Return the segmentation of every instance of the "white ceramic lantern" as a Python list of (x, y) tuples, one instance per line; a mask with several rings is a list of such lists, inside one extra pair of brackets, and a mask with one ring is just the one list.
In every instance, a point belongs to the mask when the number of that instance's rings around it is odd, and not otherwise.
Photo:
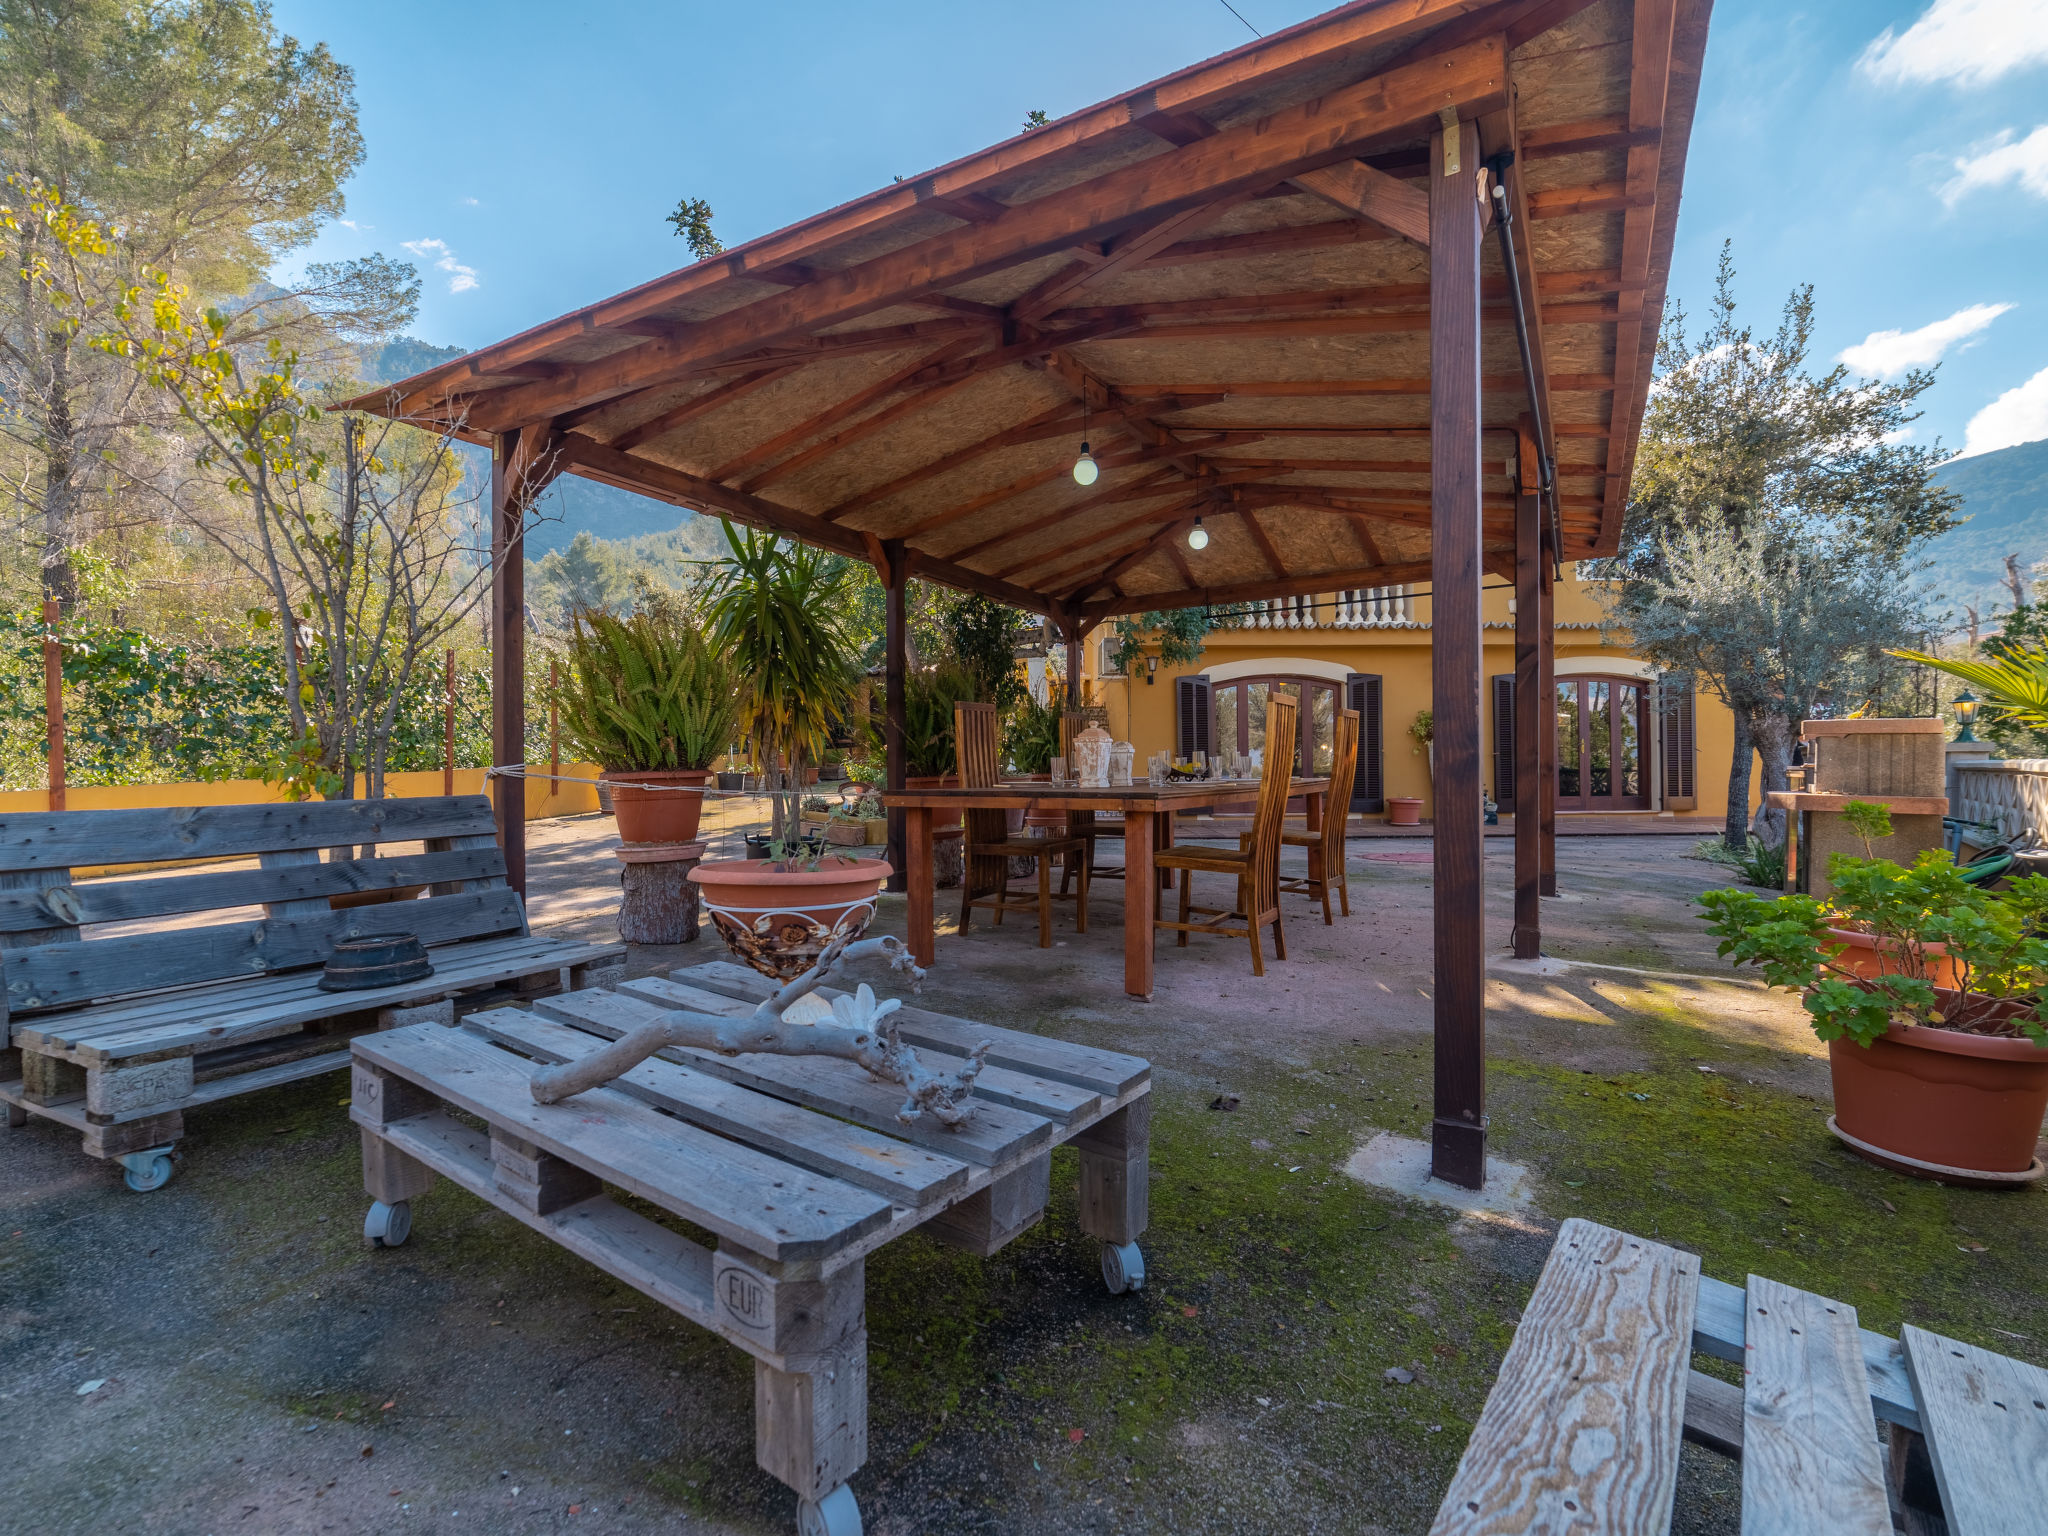
[(1113, 786), (1129, 786), (1132, 782), (1132, 771), (1135, 755), (1134, 745), (1126, 741), (1119, 741), (1112, 745), (1110, 757), (1109, 783)]

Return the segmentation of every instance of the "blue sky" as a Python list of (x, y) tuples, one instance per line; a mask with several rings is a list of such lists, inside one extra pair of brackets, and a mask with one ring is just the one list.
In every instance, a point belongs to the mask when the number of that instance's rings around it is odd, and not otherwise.
[[(492, 6), (277, 0), (278, 25), (304, 40), (322, 40), (355, 69), (369, 158), (349, 188), (348, 223), (329, 227), (304, 259), (410, 254), (428, 280), (415, 333), (437, 343), (476, 347), (685, 263), (688, 256), (663, 217), (684, 194), (708, 200), (730, 245), (1013, 134), (1031, 108), (1058, 116), (1250, 39), (1248, 28), (1218, 0), (1038, 0), (1034, 3), (718, 4), (499, 1)], [(1919, 437), (1976, 452), (2048, 434), (2048, 0), (1722, 0), (1716, 8), (1680, 223), (1671, 294), (1701, 314), (1722, 239), (1733, 239), (1745, 316), (1765, 330), (1794, 283), (1815, 283), (1822, 360), (1842, 355), (1865, 376), (1941, 361)], [(1280, 0), (1233, 0), (1253, 27), (1276, 31), (1324, 8)]]

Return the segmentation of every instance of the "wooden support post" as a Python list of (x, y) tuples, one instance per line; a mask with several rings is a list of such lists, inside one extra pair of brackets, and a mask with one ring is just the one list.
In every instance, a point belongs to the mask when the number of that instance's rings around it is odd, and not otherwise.
[(550, 776), (548, 798), (558, 795), (561, 764), (558, 697), (559, 689), (559, 666), (557, 660), (551, 658), (549, 664), (549, 722), (550, 744)]
[[(519, 433), (499, 434), (493, 455), (491, 485), (492, 590), (491, 594), (492, 764), (502, 767), (524, 765), (525, 709), (523, 506), (514, 459)], [(523, 778), (492, 779), (491, 783), (497, 835), (505, 859), (508, 885), (523, 898), (527, 892)]]
[[(908, 555), (900, 540), (881, 542), (885, 598), (885, 672), (886, 702), (884, 726), (886, 790), (898, 794), (906, 788), (907, 770), (904, 753), (907, 730), (906, 670), (907, 640), (906, 592), (908, 571)], [(910, 889), (905, 814), (894, 808), (888, 814), (888, 860), (894, 870), (886, 887), (894, 892)], [(923, 856), (931, 856), (928, 841)]]
[(1120, 1246), (1138, 1240), (1149, 1221), (1149, 1138), (1152, 1098), (1148, 1092), (1073, 1138), (1081, 1159), (1079, 1219), (1083, 1231), (1102, 1241)]
[(1061, 620), (1061, 629), (1065, 642), (1066, 688), (1066, 709), (1072, 711), (1082, 707), (1083, 699), (1081, 687), (1082, 667), (1082, 632), (1078, 620), (1069, 614)]
[(456, 708), (456, 650), (450, 646), (445, 653), (444, 702), (444, 795), (454, 795)]
[(1541, 791), (1540, 737), (1544, 700), (1538, 676), (1538, 632), (1543, 614), (1540, 476), (1535, 443), (1525, 432), (1519, 436), (1519, 489), (1516, 504), (1516, 585), (1514, 703), (1514, 848), (1515, 894), (1512, 952), (1520, 960), (1540, 957)]
[(1432, 1175), (1472, 1190), (1483, 1186), (1485, 1155), (1484, 1076), (1484, 902), (1481, 809), (1480, 703), (1481, 699), (1480, 309), (1479, 256), (1483, 210), (1478, 196), (1479, 146), (1475, 125), (1454, 121), (1432, 136), (1430, 188), (1430, 322), (1434, 741), (1435, 745), (1434, 904), (1434, 1099)]
[(1540, 805), (1539, 810), (1539, 895), (1557, 897), (1556, 857), (1557, 729), (1555, 663), (1555, 587), (1558, 573), (1551, 529), (1544, 528), (1538, 587), (1540, 610), (1537, 631), (1537, 690), (1541, 700), (1538, 732)]
[(62, 657), (56, 629), (60, 616), (60, 604), (55, 600), (45, 600), (43, 607), (44, 632), (43, 649), (45, 674), (48, 757), (48, 810), (58, 812), (66, 809), (66, 782), (65, 727), (62, 688)]

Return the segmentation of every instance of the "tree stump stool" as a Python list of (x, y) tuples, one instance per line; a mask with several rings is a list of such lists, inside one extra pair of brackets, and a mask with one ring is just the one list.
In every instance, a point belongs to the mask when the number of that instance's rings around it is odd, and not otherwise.
[(621, 863), (622, 902), (617, 924), (620, 938), (632, 944), (674, 945), (695, 942), (699, 933), (701, 889), (687, 877), (706, 854), (706, 842), (664, 844), (626, 844), (613, 851)]

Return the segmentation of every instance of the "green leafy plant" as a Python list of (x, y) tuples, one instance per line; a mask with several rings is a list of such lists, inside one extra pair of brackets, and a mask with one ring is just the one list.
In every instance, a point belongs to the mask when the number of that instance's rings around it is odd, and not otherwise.
[(782, 861), (795, 856), (796, 794), (788, 788), (825, 749), (835, 723), (845, 716), (857, 687), (856, 645), (848, 624), (848, 563), (842, 557), (722, 522), (730, 554), (714, 571), (703, 595), (711, 642), (726, 656), (742, 683), (743, 711), (774, 791), (772, 856)]
[(1034, 774), (1048, 772), (1053, 758), (1059, 755), (1064, 696), (1057, 688), (1048, 690), (1047, 702), (1041, 704), (1027, 692), (1006, 723), (1003, 739), (1004, 752), (1019, 772)]
[(1433, 742), (1433, 712), (1429, 710), (1419, 710), (1416, 714), (1409, 728), (1409, 734), (1418, 746), (1425, 748)]
[[(1991, 1036), (2023, 1036), (2048, 1047), (2048, 943), (2036, 936), (2048, 928), (2048, 876), (2025, 876), (2000, 893), (1967, 885), (1945, 850), (1927, 850), (1908, 868), (1886, 859), (1831, 854), (1827, 875), (1835, 890), (1825, 901), (1797, 893), (1771, 898), (1735, 889), (1704, 892), (1698, 899), (1722, 957), (1761, 967), (1767, 984), (1800, 990), (1817, 1034), (1823, 1041), (1845, 1037), (1867, 1047), (1895, 1021)], [(1841, 962), (1846, 949), (1828, 930), (1847, 927), (1870, 934), (1895, 970), (1881, 976), (1860, 976)], [(1891, 830), (1887, 808), (1851, 801), (1844, 813), (1867, 845)], [(1939, 944), (1955, 969), (1954, 990), (1936, 990), (1930, 946)]]
[(1784, 844), (1770, 845), (1753, 839), (1744, 849), (1732, 855), (1731, 866), (1747, 885), (1774, 890), (1783, 890), (1787, 874), (1786, 848)]
[[(960, 662), (949, 660), (905, 673), (905, 703), (904, 770), (907, 777), (933, 777), (953, 773), (956, 767), (954, 704), (981, 701), (978, 683), (972, 672)], [(887, 690), (878, 686), (871, 691), (869, 715), (863, 725), (866, 750), (875, 761), (885, 761)]]
[(625, 619), (598, 612), (577, 615), (568, 644), (569, 669), (558, 697), (565, 734), (574, 752), (613, 771), (703, 770), (719, 759), (736, 726), (740, 713), (738, 681), (731, 663), (695, 626), (643, 612)]

